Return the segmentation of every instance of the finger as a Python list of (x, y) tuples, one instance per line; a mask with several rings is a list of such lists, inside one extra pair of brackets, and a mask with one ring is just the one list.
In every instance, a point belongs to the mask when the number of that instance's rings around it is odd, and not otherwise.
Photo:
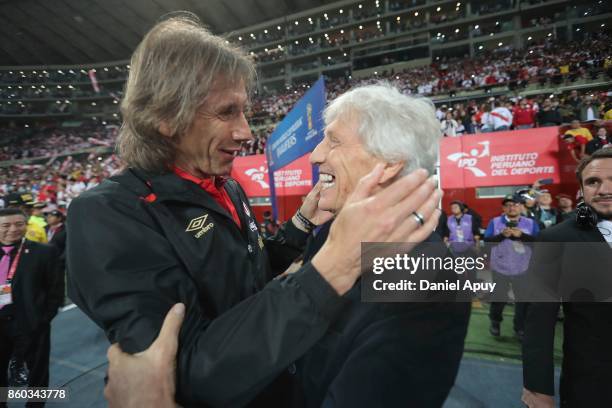
[(419, 243), (429, 237), (438, 224), (438, 222), (440, 215), (440, 210), (437, 209), (437, 205), (441, 196), (441, 191), (439, 190), (430, 195), (426, 202), (415, 211), (422, 215), (425, 221), (423, 225), (418, 222), (412, 213), (406, 217), (406, 219), (397, 231), (397, 234), (402, 234), (394, 238), (399, 241), (414, 243)]
[(185, 305), (181, 303), (177, 303), (170, 309), (165, 318), (159, 334), (155, 341), (153, 343), (150, 348), (161, 353), (167, 353), (166, 355), (174, 357), (177, 351), (178, 345), (178, 337), (185, 313)]
[(411, 242), (421, 242), (425, 240), (433, 233), (437, 226), (439, 222), (441, 211), (435, 207), (430, 216), (427, 218), (425, 223), (412, 233), (409, 238)]
[(316, 200), (320, 193), (321, 189), (321, 181), (318, 181), (313, 187), (311, 191), (307, 194), (306, 199), (307, 200)]
[(411, 193), (407, 195), (396, 204), (390, 207), (389, 210), (391, 214), (395, 214), (402, 220), (407, 219), (415, 211), (434, 196), (435, 185), (431, 178), (417, 186)]
[(413, 172), (396, 180), (391, 184), (376, 194), (376, 198), (381, 209), (382, 208), (387, 208), (396, 205), (403, 200), (410, 196), (413, 192), (421, 187), (427, 187), (430, 194), (436, 186), (433, 179), (427, 180), (427, 171), (423, 169), (418, 169)]
[(348, 203), (359, 201), (364, 199), (370, 196), (374, 188), (378, 185), (381, 178), (383, 174), (384, 166), (382, 163), (378, 163), (373, 169), (370, 173), (360, 179), (355, 189), (352, 194), (348, 197), (347, 202)]

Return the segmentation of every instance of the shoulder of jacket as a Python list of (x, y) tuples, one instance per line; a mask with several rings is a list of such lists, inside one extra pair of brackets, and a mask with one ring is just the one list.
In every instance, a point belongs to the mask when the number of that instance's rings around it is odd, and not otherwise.
[(147, 192), (146, 186), (135, 177), (127, 174), (122, 175), (103, 180), (100, 184), (93, 188), (82, 193), (72, 201), (69, 207), (69, 211), (74, 205), (79, 206), (92, 204), (96, 202), (105, 205), (112, 205), (120, 203), (138, 205), (140, 201), (139, 191), (134, 186), (138, 187), (140, 182), (142, 186), (142, 192), (145, 196)]
[(47, 243), (43, 243), (34, 241), (27, 239), (26, 239), (24, 243), (24, 248), (29, 250), (45, 252), (52, 252), (56, 250), (54, 246)]
[(571, 218), (560, 223), (540, 231), (539, 237), (539, 241), (548, 242), (562, 242), (567, 241), (568, 237), (574, 236), (577, 239), (580, 232), (580, 228), (577, 224), (575, 219)]

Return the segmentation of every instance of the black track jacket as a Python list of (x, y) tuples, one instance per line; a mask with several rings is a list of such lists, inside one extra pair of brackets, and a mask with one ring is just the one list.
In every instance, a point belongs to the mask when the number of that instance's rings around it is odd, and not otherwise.
[[(69, 210), (67, 257), (70, 298), (104, 330), (111, 342), (118, 342), (124, 351), (133, 353), (147, 349), (159, 332), (165, 315), (174, 303), (183, 302), (186, 306), (186, 314), (180, 335), (177, 362), (177, 402), (190, 406), (219, 406), (270, 405), (270, 401), (260, 402), (262, 395), (277, 396), (282, 392), (261, 392), (323, 336), (343, 304), (342, 299), (308, 262), (297, 273), (280, 280), (270, 280), (274, 275), (269, 266), (268, 256), (244, 192), (235, 181), (230, 180), (224, 185), (240, 217), (242, 228), (238, 227), (229, 214), (198, 186), (171, 173), (152, 176), (130, 169), (85, 192), (71, 203)], [(289, 223), (284, 234), (287, 244), (303, 245), (307, 236)]]

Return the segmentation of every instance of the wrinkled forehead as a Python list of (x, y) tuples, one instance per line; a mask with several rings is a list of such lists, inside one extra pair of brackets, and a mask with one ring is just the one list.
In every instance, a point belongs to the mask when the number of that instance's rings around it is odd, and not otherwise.
[(202, 102), (201, 107), (209, 107), (223, 105), (230, 103), (235, 103), (244, 104), (248, 102), (250, 96), (245, 85), (245, 81), (242, 79), (234, 79), (223, 77), (221, 77), (214, 80), (212, 87)]

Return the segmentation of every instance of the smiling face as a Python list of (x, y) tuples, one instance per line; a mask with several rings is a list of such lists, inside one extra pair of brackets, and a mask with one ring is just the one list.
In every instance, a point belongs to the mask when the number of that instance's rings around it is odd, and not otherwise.
[(603, 219), (612, 219), (612, 158), (602, 158), (594, 160), (587, 165), (582, 172), (582, 190), (585, 203), (589, 204)]
[(376, 163), (380, 161), (371, 154), (367, 152), (358, 134), (359, 121), (353, 114), (346, 117), (340, 117), (332, 121), (325, 129), (325, 137), (315, 149), (311, 155), (310, 162), (319, 166), (320, 179), (322, 183), (321, 197), (319, 201), (319, 209), (336, 213), (341, 209), (349, 195), (354, 189), (360, 178), (366, 175), (375, 167)]
[[(176, 154), (175, 165), (197, 177), (229, 175), (235, 155), (240, 151), (242, 143), (253, 139), (244, 114), (248, 98), (243, 84), (230, 85), (222, 81), (217, 81), (201, 107), (197, 110), (193, 121), (186, 133), (180, 136), (176, 145)], [(159, 129), (162, 133), (166, 133), (163, 129)]]
[(27, 224), (26, 220), (24, 216), (19, 214), (9, 215), (0, 217), (0, 243), (5, 244), (13, 244), (23, 238), (26, 232)]

